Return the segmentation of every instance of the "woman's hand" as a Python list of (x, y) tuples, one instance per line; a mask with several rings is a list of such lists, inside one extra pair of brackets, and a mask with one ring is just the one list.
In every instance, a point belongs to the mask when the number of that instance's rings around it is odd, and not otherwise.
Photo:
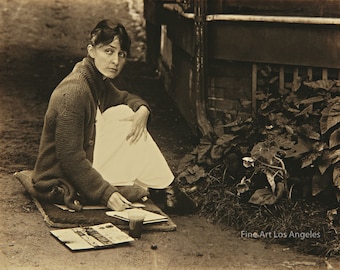
[(114, 192), (110, 197), (107, 203), (107, 207), (113, 210), (117, 211), (121, 211), (130, 207), (131, 206), (131, 202), (129, 201), (123, 196), (118, 192)]
[(145, 106), (141, 106), (133, 115), (120, 121), (132, 121), (132, 125), (130, 133), (127, 135), (126, 140), (130, 140), (130, 144), (132, 144), (137, 143), (143, 135), (146, 141), (147, 135), (147, 121), (150, 113), (148, 108)]

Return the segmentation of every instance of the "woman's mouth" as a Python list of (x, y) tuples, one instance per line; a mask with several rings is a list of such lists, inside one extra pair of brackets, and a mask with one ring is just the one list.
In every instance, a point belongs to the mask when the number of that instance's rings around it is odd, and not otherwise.
[(108, 68), (109, 71), (115, 73), (118, 71), (116, 68)]

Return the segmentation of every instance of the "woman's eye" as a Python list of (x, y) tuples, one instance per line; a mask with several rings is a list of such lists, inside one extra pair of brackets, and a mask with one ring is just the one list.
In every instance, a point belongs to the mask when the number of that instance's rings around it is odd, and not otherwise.
[(120, 51), (118, 54), (119, 57), (122, 58), (126, 58), (127, 54), (125, 51)]
[(108, 49), (104, 51), (106, 52), (106, 53), (110, 55), (111, 55), (115, 52), (111, 49)]

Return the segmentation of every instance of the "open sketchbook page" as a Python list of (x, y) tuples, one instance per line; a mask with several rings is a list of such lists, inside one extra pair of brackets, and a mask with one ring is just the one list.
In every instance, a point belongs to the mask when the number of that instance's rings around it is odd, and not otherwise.
[(106, 223), (92, 226), (53, 230), (49, 232), (70, 249), (75, 251), (80, 250), (94, 249), (111, 247), (115, 245), (130, 242), (135, 240), (129, 236), (129, 235), (122, 231), (111, 223)]
[[(160, 222), (168, 221), (168, 219), (167, 217), (157, 213), (151, 212), (146, 210), (140, 209), (140, 210), (144, 212), (145, 216), (143, 224), (146, 224)], [(109, 216), (121, 219), (122, 220), (129, 221), (129, 212), (134, 210), (132, 209), (126, 209), (122, 211), (108, 211), (105, 213)]]
[[(83, 206), (82, 210), (109, 210), (109, 208), (104, 206), (98, 205), (86, 205), (84, 206)], [(66, 210), (70, 212), (75, 212), (75, 210), (69, 208), (65, 205), (57, 204), (53, 204), (56, 206), (61, 209), (66, 211)], [(131, 208), (144, 208), (145, 206), (144, 204), (140, 203), (132, 203), (131, 206)]]

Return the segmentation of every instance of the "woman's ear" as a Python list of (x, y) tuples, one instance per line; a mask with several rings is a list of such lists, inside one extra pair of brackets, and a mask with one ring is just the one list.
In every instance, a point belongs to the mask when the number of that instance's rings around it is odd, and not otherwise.
[(95, 49), (93, 45), (89, 44), (87, 47), (87, 49), (88, 53), (91, 58), (95, 58)]

